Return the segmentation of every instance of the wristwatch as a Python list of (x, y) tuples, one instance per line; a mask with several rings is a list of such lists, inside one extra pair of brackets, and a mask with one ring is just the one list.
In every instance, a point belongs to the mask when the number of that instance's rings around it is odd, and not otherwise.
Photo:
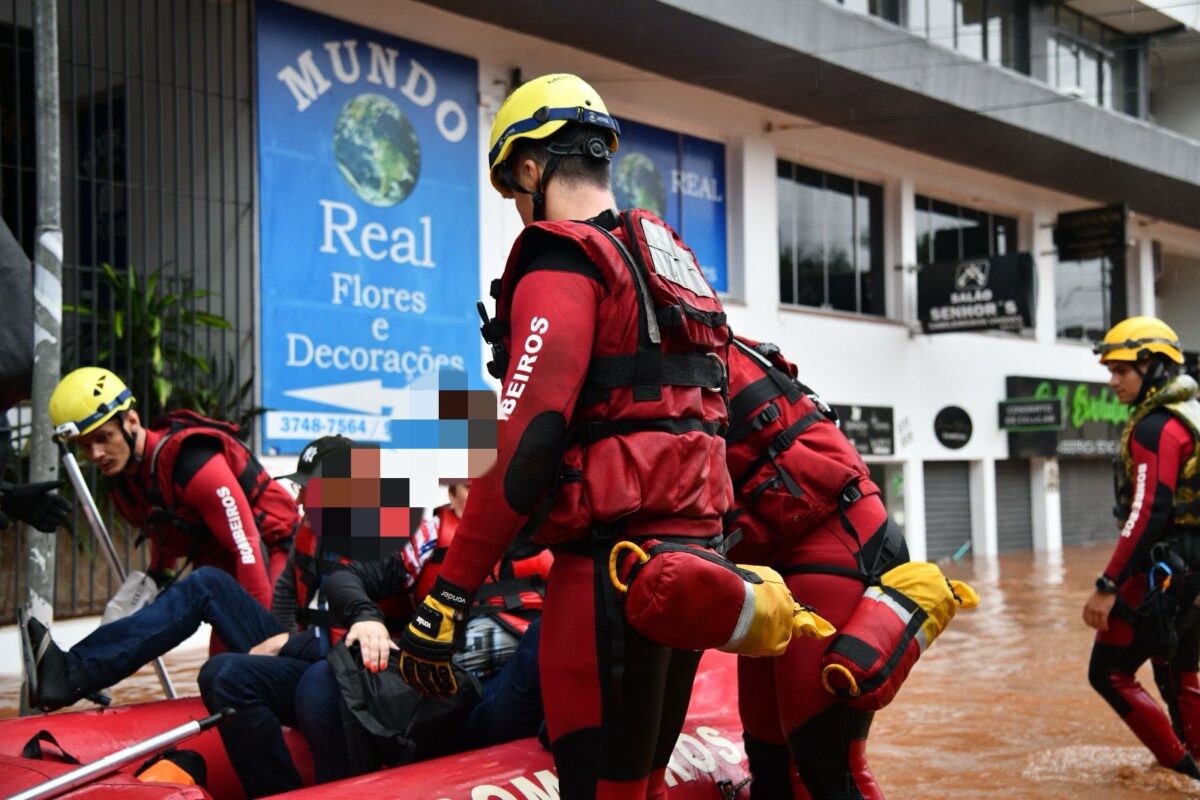
[(1095, 580), (1096, 591), (1102, 594), (1116, 594), (1118, 590), (1117, 584), (1103, 574)]

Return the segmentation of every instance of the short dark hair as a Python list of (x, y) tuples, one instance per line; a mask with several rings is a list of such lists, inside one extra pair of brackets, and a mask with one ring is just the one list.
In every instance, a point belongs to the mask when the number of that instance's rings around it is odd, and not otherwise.
[[(525, 138), (517, 139), (514, 143), (507, 164), (512, 165), (524, 159), (530, 159), (544, 167), (550, 156), (546, 145), (564, 145), (574, 151), (587, 152), (592, 139), (598, 139), (604, 144), (607, 153), (608, 131), (592, 126), (569, 123), (552, 136), (542, 140)], [(583, 155), (572, 155), (561, 158), (551, 176), (551, 180), (560, 180), (565, 183), (589, 185), (603, 189), (610, 189), (610, 159), (595, 158)]]

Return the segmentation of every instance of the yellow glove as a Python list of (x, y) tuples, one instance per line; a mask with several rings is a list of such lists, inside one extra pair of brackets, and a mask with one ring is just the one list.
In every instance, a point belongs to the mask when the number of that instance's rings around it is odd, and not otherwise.
[(832, 624), (816, 613), (814, 607), (801, 605), (797, 603), (793, 618), (793, 637), (804, 636), (818, 640), (828, 638), (838, 631)]
[(418, 608), (410, 624), (400, 636), (399, 670), (405, 681), (426, 696), (446, 698), (458, 692), (458, 685), (450, 662), (455, 651), (460, 623), (465, 622), (471, 599), (467, 592), (438, 577), (431, 591)]
[(738, 565), (739, 569), (751, 572), (761, 578), (761, 583), (748, 582), (747, 604), (754, 603), (749, 625), (741, 636), (737, 634), (719, 649), (748, 656), (773, 657), (784, 653), (793, 635), (805, 635), (820, 639), (835, 631), (830, 624), (807, 608), (796, 603), (780, 574), (767, 566)]

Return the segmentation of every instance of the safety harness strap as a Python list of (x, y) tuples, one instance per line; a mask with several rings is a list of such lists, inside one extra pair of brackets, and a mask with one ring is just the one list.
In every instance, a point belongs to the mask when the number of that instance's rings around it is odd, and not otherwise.
[[(659, 380), (659, 386), (666, 385), (707, 388), (717, 390), (721, 387), (725, 372), (722, 364), (717, 357), (698, 353), (674, 354), (658, 352), (654, 354), (623, 355), (595, 358), (589, 368), (586, 382), (597, 388), (608, 389), (631, 386), (637, 387), (640, 380)], [(656, 361), (646, 369), (644, 362)], [(639, 366), (643, 366), (643, 373), (639, 375)], [(644, 355), (654, 357), (647, 360)]]
[[(664, 378), (666, 360), (661, 345), (661, 332), (644, 266), (629, 251), (621, 241), (602, 225), (589, 221), (588, 223), (614, 246), (630, 273), (638, 300), (638, 353), (630, 357), (633, 361), (629, 382), (615, 384), (632, 386), (634, 402), (661, 400), (662, 395), (662, 385), (668, 385)], [(600, 383), (597, 387), (603, 390), (604, 386)]]
[(766, 463), (775, 463), (781, 479), (792, 495), (798, 497), (804, 494), (799, 486), (776, 461), (780, 454), (787, 450), (805, 430), (820, 421), (827, 418), (819, 409), (809, 413), (775, 436), (766, 453), (755, 460), (734, 482), (734, 490), (739, 491)]

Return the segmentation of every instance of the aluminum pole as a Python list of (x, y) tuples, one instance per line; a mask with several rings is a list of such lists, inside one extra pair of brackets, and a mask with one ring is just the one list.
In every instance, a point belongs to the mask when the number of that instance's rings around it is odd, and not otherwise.
[[(126, 578), (126, 571), (121, 563), (111, 537), (74, 456), (63, 441), (58, 439), (57, 443), (63, 465), (87, 520), (108, 561), (110, 567), (122, 584)], [(175, 699), (177, 695), (162, 658), (158, 656), (153, 663), (165, 696), (169, 699)]]
[(118, 751), (89, 764), (85, 765), (10, 797), (9, 800), (42, 800), (58, 796), (116, 770), (126, 764), (162, 750), (215, 726), (234, 714), (234, 709), (226, 708), (202, 720), (192, 720), (141, 742)]
[[(34, 328), (32, 332), (34, 359), (31, 394), (33, 417), (30, 470), (29, 479), (34, 482), (56, 480), (58, 475), (48, 411), (49, 399), (60, 377), (61, 365), (62, 274), (63, 238), (61, 226), (61, 178), (57, 6), (56, 0), (34, 0), (35, 53), (36, 152), (37, 206), (33, 285)], [(54, 608), (56, 535), (43, 533), (25, 525), (26, 549), (26, 609), (49, 628)], [(26, 704), (27, 692), (21, 692), (21, 713), (31, 713)]]

